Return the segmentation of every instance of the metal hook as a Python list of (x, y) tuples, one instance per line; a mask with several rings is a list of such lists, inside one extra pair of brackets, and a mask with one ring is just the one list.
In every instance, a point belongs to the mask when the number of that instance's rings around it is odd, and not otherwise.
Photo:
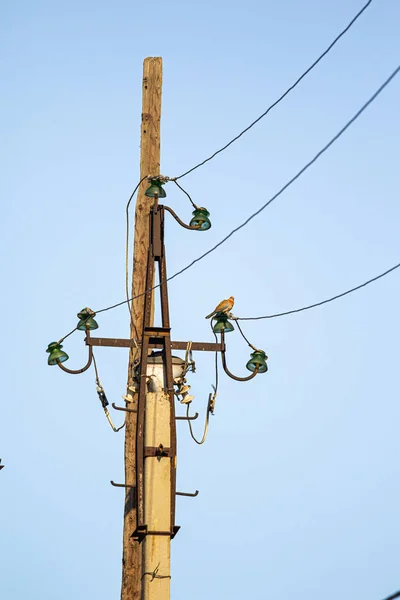
[(183, 496), (192, 497), (196, 497), (199, 493), (199, 492), (197, 489), (195, 493), (188, 493), (180, 492), (176, 492), (176, 495)]
[(120, 484), (116, 483), (111, 480), (110, 481), (111, 485), (115, 487), (130, 488), (134, 488), (137, 486), (125, 484)]
[(118, 406), (114, 403), (112, 403), (112, 407), (116, 410), (128, 412), (135, 413), (137, 413), (137, 410), (135, 409), (128, 408), (124, 407), (120, 407)]
[(92, 346), (88, 346), (89, 348), (89, 356), (87, 364), (81, 369), (76, 370), (72, 370), (67, 368), (58, 360), (57, 361), (57, 365), (64, 371), (70, 374), (80, 374), (86, 371), (91, 365), (93, 359), (93, 355)]
[(175, 419), (178, 420), (194, 420), (198, 418), (199, 414), (199, 413), (196, 412), (194, 416), (188, 416), (190, 417), (184, 416), (176, 416)]

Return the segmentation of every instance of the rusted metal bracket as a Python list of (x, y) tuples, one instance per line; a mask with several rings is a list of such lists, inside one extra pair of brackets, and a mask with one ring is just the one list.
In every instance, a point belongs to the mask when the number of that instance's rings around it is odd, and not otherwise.
[(139, 525), (132, 534), (131, 537), (136, 540), (140, 542), (148, 535), (159, 536), (169, 536), (172, 540), (176, 536), (181, 526), (174, 526), (172, 531), (162, 531), (148, 530), (148, 525)]
[[(249, 376), (243, 377), (239, 377), (230, 372), (227, 366), (226, 359), (226, 353), (225, 348), (221, 353), (222, 362), (225, 373), (231, 378), (237, 381), (239, 381), (243, 382), (248, 381), (252, 379), (258, 374), (259, 370), (259, 366), (257, 365), (255, 369)], [(222, 329), (221, 336), (221, 341), (224, 342), (224, 332)]]
[(163, 209), (168, 211), (181, 226), (187, 229), (192, 230), (198, 230), (200, 229), (200, 225), (196, 226), (193, 226), (185, 224), (178, 216), (170, 207), (164, 205), (160, 205), (160, 208), (164, 208)]
[(169, 447), (165, 448), (161, 443), (158, 447), (152, 446), (145, 446), (144, 449), (144, 457), (155, 457), (159, 458), (166, 457), (171, 457), (171, 450)]
[[(86, 365), (82, 368), (77, 370), (73, 370), (69, 369), (62, 364), (58, 359), (57, 361), (57, 365), (64, 371), (70, 374), (80, 374), (86, 371), (91, 365), (93, 358), (93, 353), (92, 348), (90, 344), (86, 344), (89, 345), (89, 352), (88, 361)], [(86, 340), (91, 339), (89, 335), (86, 339)]]
[(134, 488), (137, 486), (126, 484), (120, 484), (113, 482), (115, 481), (110, 480), (111, 485), (115, 487), (128, 488)]
[(176, 492), (176, 495), (183, 496), (192, 497), (196, 497), (199, 493), (199, 492), (197, 489), (195, 493), (188, 493), (180, 492)]
[(135, 409), (128, 408), (124, 407), (120, 407), (118, 406), (114, 403), (112, 403), (112, 407), (116, 410), (122, 411), (126, 412), (137, 413), (137, 410)]
[(176, 416), (175, 419), (178, 420), (194, 420), (198, 418), (199, 414), (199, 413), (196, 412), (193, 416), (188, 416), (190, 417), (184, 416)]
[[(101, 347), (114, 347), (127, 348), (136, 347), (136, 343), (140, 346), (142, 342), (132, 339), (102, 338), (92, 337), (88, 337), (85, 339), (86, 345)], [(202, 351), (221, 352), (225, 351), (225, 343), (193, 342), (191, 347), (192, 351)], [(187, 348), (188, 342), (176, 341), (171, 341), (171, 350), (186, 350)], [(163, 344), (155, 337), (150, 337), (148, 346), (152, 349), (157, 348), (162, 348)]]

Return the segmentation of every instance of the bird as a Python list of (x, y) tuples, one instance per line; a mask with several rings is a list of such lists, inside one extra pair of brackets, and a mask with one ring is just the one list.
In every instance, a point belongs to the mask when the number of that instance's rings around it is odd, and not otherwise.
[(235, 297), (231, 296), (229, 298), (222, 301), (218, 304), (214, 310), (208, 315), (204, 318), (208, 319), (212, 317), (218, 313), (225, 313), (225, 314), (231, 311), (233, 307), (234, 303), (234, 298)]

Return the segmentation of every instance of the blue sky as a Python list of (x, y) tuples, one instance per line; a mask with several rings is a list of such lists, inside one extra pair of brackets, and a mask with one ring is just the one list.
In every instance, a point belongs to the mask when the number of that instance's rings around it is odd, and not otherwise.
[[(147, 55), (164, 57), (161, 173), (175, 177), (212, 153), (251, 122), (309, 66), (362, 6), (360, 1), (205, 2), (153, 2), (150, 6), (126, 1), (3, 1), (0, 9), (2, 173), (0, 183), (3, 210), (1, 218), (3, 375), (0, 428), (1, 492), (0, 593), (9, 600), (31, 597), (46, 600), (92, 597), (100, 600), (120, 597), (123, 493), (108, 483), (123, 479), (123, 435), (111, 432), (96, 396), (93, 371), (75, 378), (47, 365), (46, 345), (71, 330), (83, 305), (98, 309), (124, 299), (125, 204), (138, 179), (142, 62)], [(276, 320), (244, 323), (245, 334), (269, 355), (269, 372), (244, 385), (221, 375), (219, 393), (207, 444), (199, 448), (191, 442), (184, 423), (179, 424), (178, 487), (184, 491), (201, 490), (197, 499), (177, 498), (177, 522), (182, 528), (173, 542), (172, 596), (175, 600), (211, 598), (377, 600), (400, 588), (398, 340), (399, 273), (395, 272), (370, 287), (325, 307)], [(396, 79), (343, 137), (277, 201), (219, 249), (169, 285), (174, 339), (212, 341), (205, 316), (220, 299), (234, 294), (236, 315), (253, 316), (289, 310), (342, 292), (399, 262), (398, 144), (400, 78)], [(226, 152), (181, 181), (196, 203), (210, 210), (213, 229), (203, 234), (187, 232), (167, 218), (168, 273), (172, 274), (214, 244), (265, 202), (335, 134), (398, 65), (400, 3), (389, 0), (374, 3), (325, 59), (275, 110)], [(125, 390), (127, 359), (125, 350), (104, 349), (96, 353), (101, 377), (109, 400), (119, 402)], [(195, 408), (203, 415), (213, 377), (213, 356), (196, 356), (197, 372), (191, 379)], [(99, 336), (127, 337), (129, 325), (126, 307), (99, 315)], [(229, 368), (244, 375), (249, 350), (236, 332), (229, 335)], [(86, 358), (81, 333), (66, 339), (70, 368), (79, 368)], [(167, 202), (183, 219), (190, 220), (190, 205), (174, 185), (167, 185)]]

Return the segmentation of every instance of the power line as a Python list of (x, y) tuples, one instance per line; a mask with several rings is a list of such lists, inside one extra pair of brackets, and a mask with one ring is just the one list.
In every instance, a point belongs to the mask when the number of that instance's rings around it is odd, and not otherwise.
[[(138, 183), (132, 193), (127, 203), (126, 208), (126, 233), (125, 256), (125, 284), (126, 298), (128, 310), (130, 315), (131, 327), (135, 332), (136, 338), (139, 339), (137, 328), (133, 318), (129, 295), (129, 235), (130, 231), (129, 220), (129, 210), (130, 204), (141, 184), (148, 176), (144, 176)], [(132, 284), (131, 287), (132, 290)]]
[(148, 176), (144, 176), (138, 183), (135, 188), (131, 194), (126, 206), (126, 234), (125, 257), (125, 283), (127, 303), (130, 311), (129, 285), (129, 224), (129, 210), (130, 204), (138, 189), (141, 184)]
[[(400, 70), (400, 64), (377, 90), (363, 105), (335, 136), (301, 169), (274, 195), (263, 205), (242, 223), (216, 244), (208, 250), (183, 268), (166, 279), (165, 282), (170, 281), (189, 269), (204, 258), (213, 252), (227, 241), (231, 237), (250, 222), (253, 218), (257, 216), (287, 189), (306, 171), (329, 149), (379, 95), (384, 89), (394, 78)], [(99, 313), (104, 312), (115, 308), (129, 302), (125, 300), (95, 312)], [(162, 282), (146, 290), (142, 293), (128, 300), (132, 300), (143, 296), (147, 293), (159, 287), (163, 282)]]
[(390, 273), (396, 269), (400, 267), (400, 262), (386, 271), (363, 283), (342, 293), (336, 295), (332, 297), (316, 303), (306, 306), (288, 311), (274, 314), (256, 317), (238, 317), (237, 320), (253, 320), (270, 319), (284, 316), (308, 310), (331, 302), (354, 292), (382, 278)]
[(369, 0), (368, 1), (349, 23), (333, 41), (327, 48), (312, 64), (275, 102), (268, 107), (266, 111), (262, 114), (228, 143), (224, 146), (215, 152), (209, 157), (174, 179), (176, 180), (184, 177), (203, 165), (228, 148), (232, 144), (248, 131), (263, 118), (291, 92), (306, 76), (329, 52), (339, 40), (352, 26), (373, 1)]
[(397, 592), (390, 596), (384, 599), (385, 600), (393, 600), (397, 598), (400, 598), (400, 591)]
[(399, 65), (389, 77), (369, 99), (346, 124), (316, 155), (267, 202), (263, 205), (239, 226), (234, 229), (218, 243), (188, 265), (170, 277), (169, 280), (179, 275), (210, 254), (224, 243), (237, 232), (244, 227), (256, 216), (257, 216), (266, 208), (288, 188), (326, 152), (357, 119), (364, 111), (379, 95), (398, 73), (400, 69)]

